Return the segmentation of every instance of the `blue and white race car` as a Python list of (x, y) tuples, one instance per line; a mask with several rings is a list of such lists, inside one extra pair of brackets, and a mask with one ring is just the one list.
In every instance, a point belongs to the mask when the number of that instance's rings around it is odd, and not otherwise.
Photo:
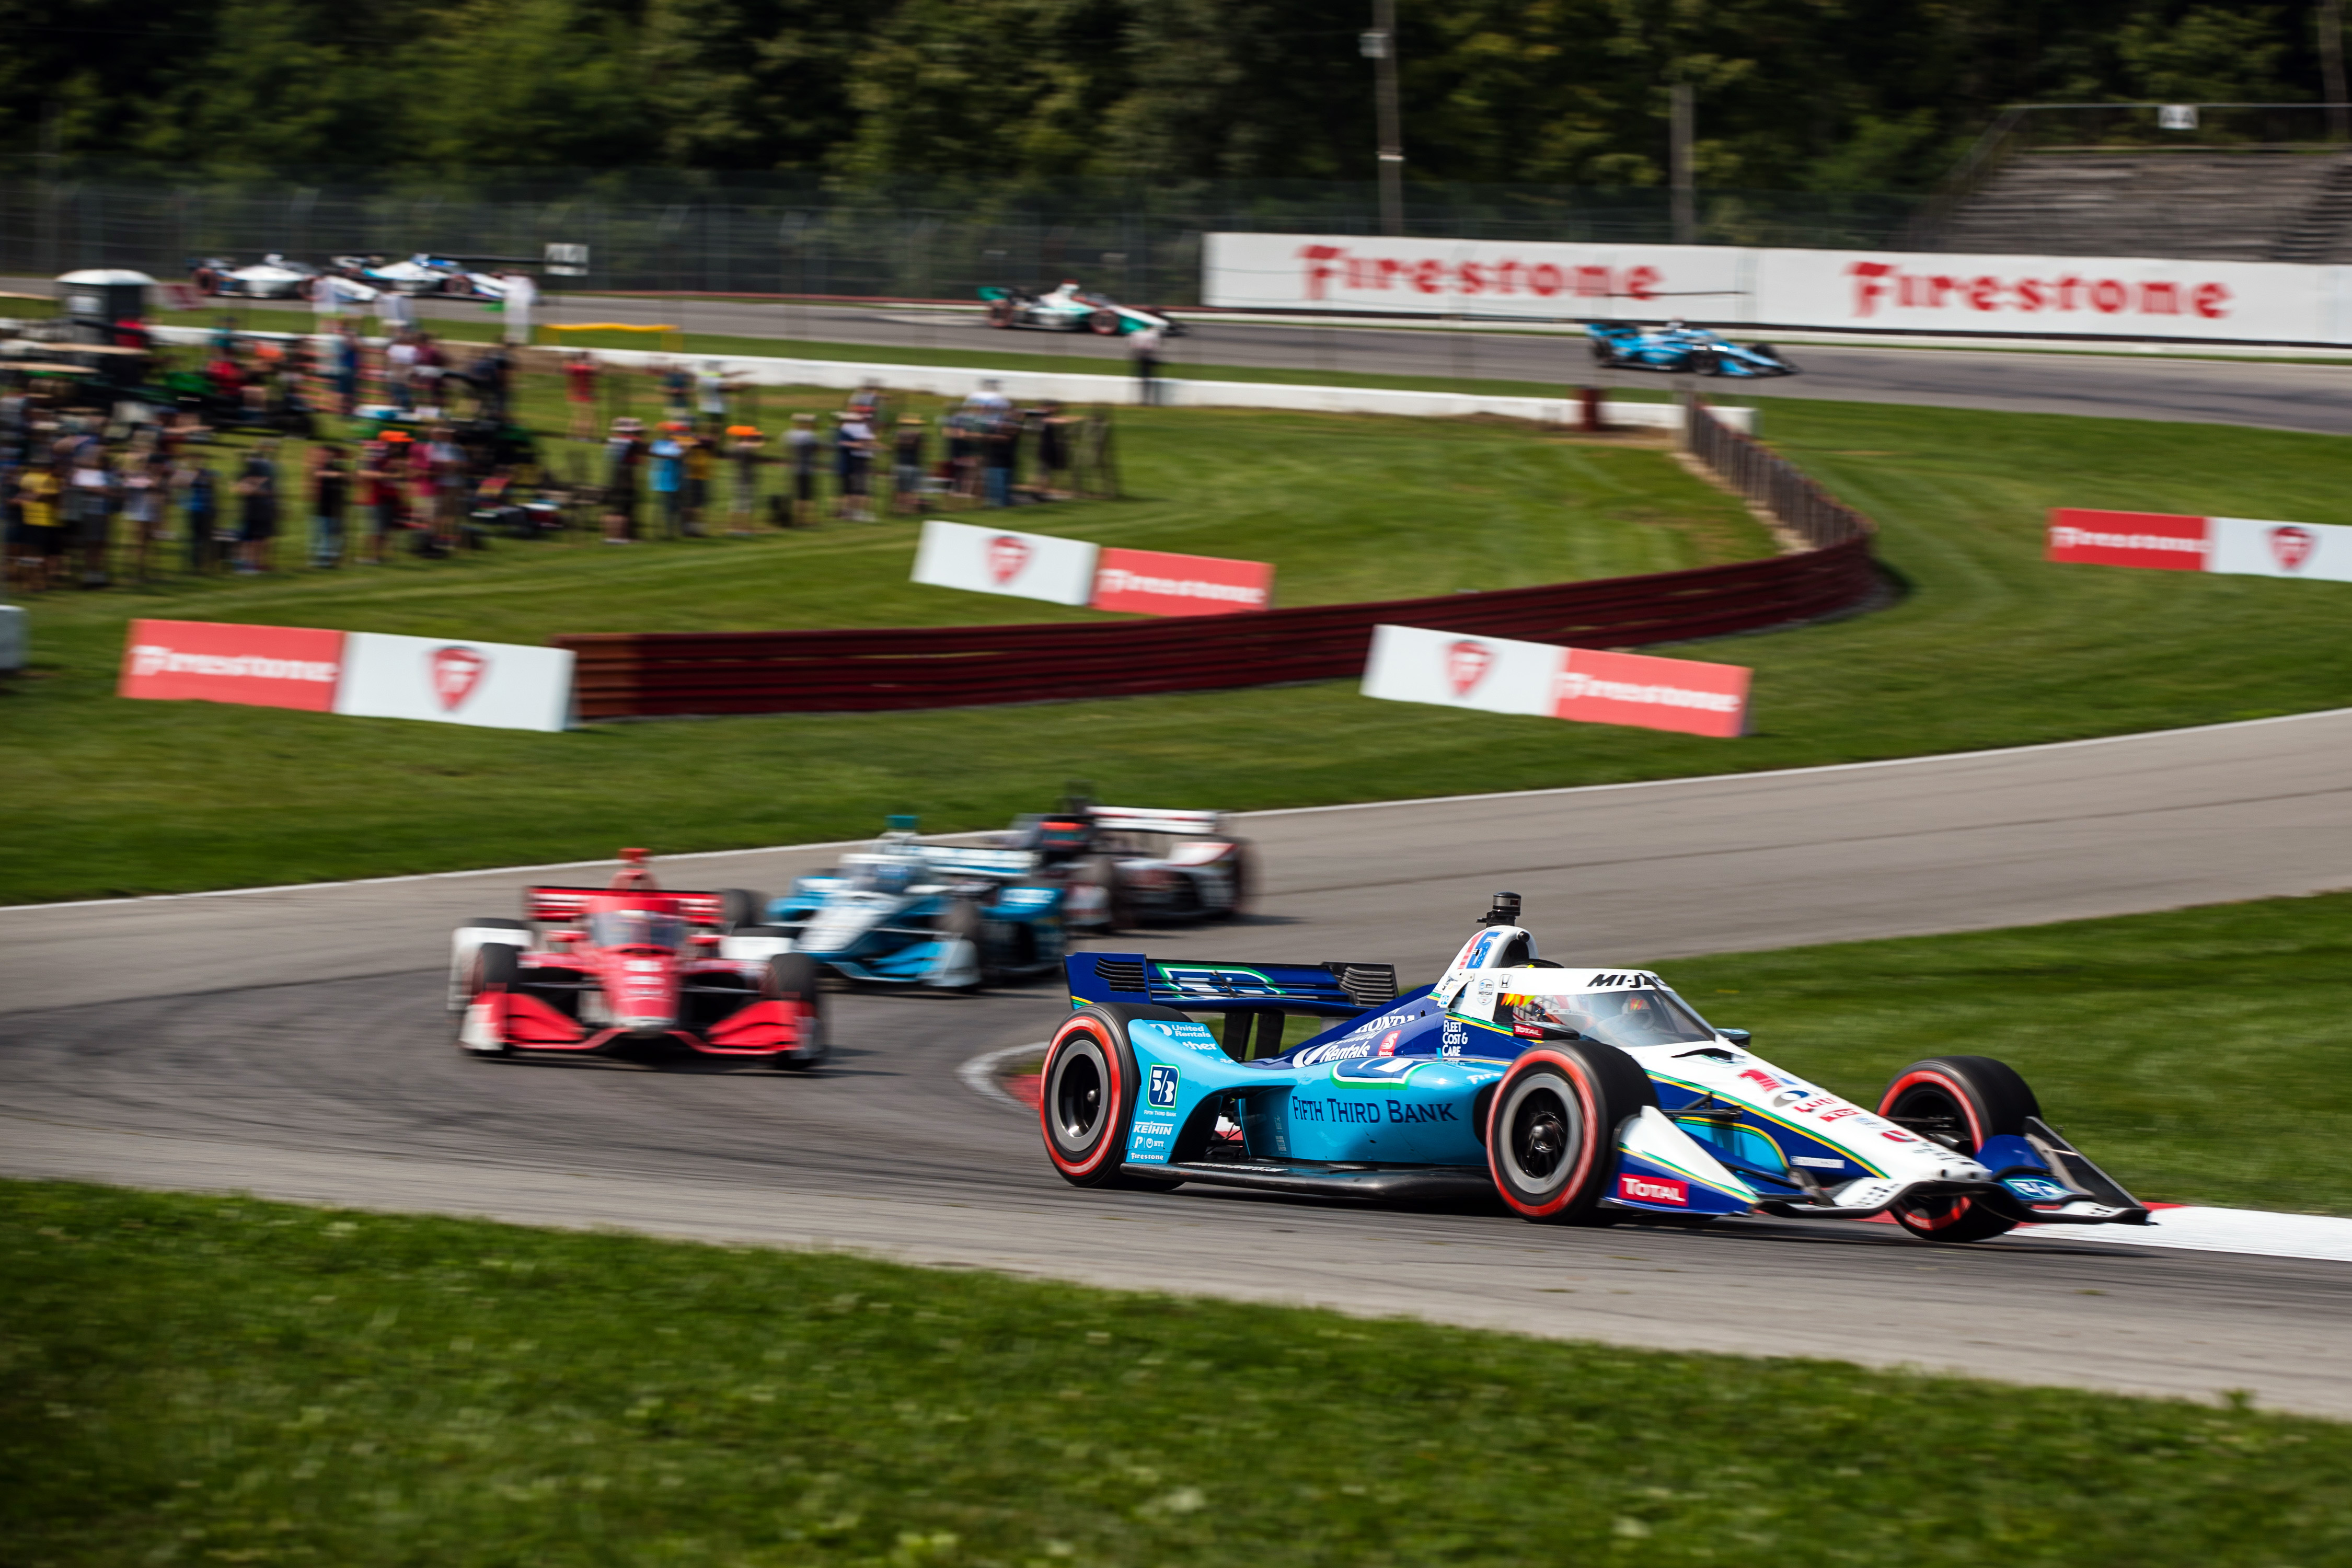
[[(1992, 1058), (1958, 1055), (1916, 1062), (1895, 1075), (1874, 1110), (1849, 1102), (1756, 1057), (1745, 1031), (1716, 1028), (1650, 971), (1570, 967), (1538, 957), (1514, 894), (1502, 895), (1437, 983), (1398, 995), (1388, 965), (1156, 961), (1140, 954), (1084, 953), (1067, 959), (1073, 1011), (1051, 1040), (1041, 1082), (1041, 1128), (1052, 1164), (1071, 1184), (1168, 1189), (1190, 1181), (1325, 1196), (1496, 1196), (1528, 1220), (1598, 1226), (1637, 1216), (1893, 1217), (1916, 1236), (1948, 1242), (1986, 1240), (2021, 1224), (2147, 1224), (2149, 1212), (2045, 1122), (2032, 1091), (2015, 1071)], [(1294, 1047), (1281, 1037), (1290, 1015), (1341, 1020)], [(1222, 1040), (1192, 1015), (1223, 1017)]]
[(891, 816), (886, 833), (865, 851), (844, 855), (835, 868), (796, 879), (790, 892), (765, 904), (757, 924), (737, 924), (736, 934), (788, 938), (788, 948), (851, 980), (974, 992), (987, 982), (1047, 972), (1064, 960), (1070, 925), (1098, 925), (1107, 918), (1108, 894), (1033, 850), (926, 843), (918, 838), (913, 816)]
[(1122, 336), (1157, 327), (1165, 337), (1183, 335), (1185, 326), (1174, 316), (1149, 308), (1122, 304), (1098, 292), (1082, 289), (1075, 280), (1066, 280), (1050, 290), (1036, 294), (1021, 289), (992, 286), (979, 289), (979, 297), (986, 302), (989, 324), (1002, 329), (1030, 328), (1074, 332), (1087, 331), (1105, 336)]
[(1736, 344), (1707, 331), (1688, 327), (1677, 321), (1653, 329), (1638, 325), (1594, 322), (1587, 325), (1595, 363), (1603, 366), (1737, 377), (1767, 377), (1799, 374), (1798, 368), (1769, 343)]
[(770, 901), (742, 889), (726, 893), (729, 925), (739, 934), (768, 936), (850, 980), (971, 991), (989, 982), (1047, 973), (1061, 963), (1073, 932), (1106, 933), (1126, 923), (1230, 919), (1246, 910), (1255, 881), (1254, 850), (1215, 812), (1107, 806), (1072, 796), (1053, 812), (1023, 816), (989, 847), (923, 842), (912, 816), (891, 816), (883, 837), (826, 871), (796, 879), (790, 893)]

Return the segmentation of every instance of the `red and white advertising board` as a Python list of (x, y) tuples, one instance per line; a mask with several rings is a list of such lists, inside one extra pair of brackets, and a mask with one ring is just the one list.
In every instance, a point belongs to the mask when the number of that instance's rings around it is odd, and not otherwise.
[(332, 709), (337, 713), (547, 731), (565, 730), (571, 718), (573, 654), (568, 649), (353, 632), (346, 637), (343, 677)]
[(1213, 615), (1270, 609), (1274, 572), (1271, 563), (1113, 547), (1102, 550), (1092, 602), (1096, 608), (1164, 616)]
[(1750, 671), (1747, 668), (1384, 625), (1377, 627), (1361, 689), (1366, 697), (1723, 737), (1745, 733)]
[(2045, 559), (2054, 562), (2352, 582), (2352, 527), (2261, 520), (2053, 508), (2047, 523)]
[(2321, 343), (2352, 342), (2352, 281), (2341, 268), (2294, 264), (2162, 258), (1974, 255), (1266, 234), (1213, 234), (1203, 237), (1203, 301), (1214, 307), (1281, 311), (1391, 311), (1497, 318), (1641, 321), (1681, 317), (1737, 331), (1755, 327), (1955, 333), (2039, 334)]
[(929, 520), (924, 523), (911, 580), (919, 584), (1029, 598), (1071, 605), (1087, 605), (1094, 592), (1097, 546), (1090, 542), (1009, 530)]
[(570, 721), (573, 654), (563, 649), (312, 629), (138, 619), (130, 627), (118, 691), (126, 698), (196, 700), (537, 731), (562, 731)]
[(139, 619), (130, 626), (117, 692), (126, 698), (201, 700), (323, 711), (332, 709), (343, 659), (345, 634), (334, 630)]

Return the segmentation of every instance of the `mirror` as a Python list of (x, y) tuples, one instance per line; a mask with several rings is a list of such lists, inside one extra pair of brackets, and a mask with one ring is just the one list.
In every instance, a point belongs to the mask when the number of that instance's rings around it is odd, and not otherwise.
[(1749, 1044), (1752, 1037), (1749, 1030), (1733, 1028), (1717, 1028), (1717, 1033), (1726, 1040), (1735, 1046), (1744, 1047)]

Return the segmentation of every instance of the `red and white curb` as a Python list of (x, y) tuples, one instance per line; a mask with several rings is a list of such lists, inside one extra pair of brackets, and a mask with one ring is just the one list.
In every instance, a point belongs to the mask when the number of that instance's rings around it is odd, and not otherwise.
[[(2352, 1218), (2206, 1206), (2156, 1204), (2149, 1226), (2027, 1226), (2011, 1234), (2014, 1238), (2100, 1243), (2346, 1262), (2352, 1263)], [(1043, 1053), (1048, 1042), (1040, 1041), (995, 1049), (970, 1058), (959, 1067), (959, 1077), (973, 1092), (1003, 1108), (1027, 1116), (1036, 1115), (1043, 1081), (1034, 1077), (1009, 1081), (998, 1077), (1001, 1067), (1021, 1057)]]

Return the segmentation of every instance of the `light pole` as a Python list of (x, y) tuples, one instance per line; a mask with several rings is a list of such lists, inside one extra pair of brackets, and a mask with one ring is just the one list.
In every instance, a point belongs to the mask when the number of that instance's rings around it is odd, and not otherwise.
[(1693, 245), (1696, 236), (1695, 205), (1695, 180), (1693, 165), (1694, 116), (1693, 88), (1685, 81), (1671, 85), (1670, 153), (1674, 240), (1676, 245)]
[(1402, 174), (1404, 158), (1402, 143), (1396, 68), (1394, 0), (1373, 0), (1373, 27), (1360, 37), (1360, 53), (1375, 62), (1379, 149), (1379, 182), (1382, 233), (1400, 236), (1403, 226)]

